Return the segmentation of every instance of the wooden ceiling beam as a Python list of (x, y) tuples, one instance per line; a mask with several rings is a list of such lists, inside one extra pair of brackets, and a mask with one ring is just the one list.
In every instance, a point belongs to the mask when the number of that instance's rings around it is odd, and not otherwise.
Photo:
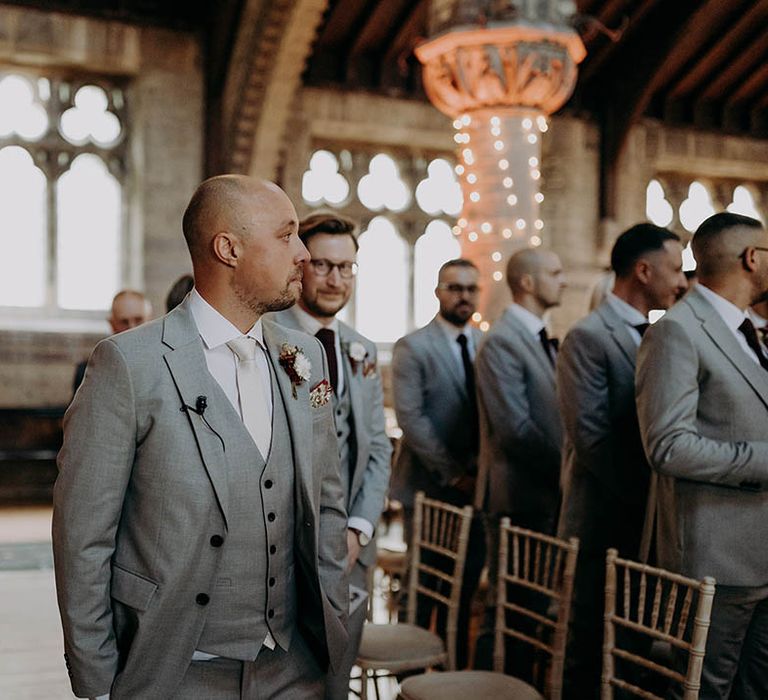
[(754, 4), (739, 16), (733, 25), (715, 42), (702, 54), (697, 63), (693, 66), (670, 88), (669, 96), (674, 99), (680, 98), (692, 94), (714, 75), (730, 56), (734, 55), (756, 34), (764, 32), (768, 21), (768, 0), (755, 0)]
[(739, 51), (728, 64), (724, 65), (714, 78), (701, 93), (699, 99), (710, 101), (717, 101), (726, 99), (732, 86), (746, 78), (751, 70), (757, 66), (760, 60), (768, 49), (768, 33), (764, 29), (747, 45), (741, 47)]
[(356, 35), (351, 37), (353, 41), (349, 54), (350, 59), (365, 53), (381, 53), (382, 48), (385, 44), (390, 33), (400, 17), (404, 7), (411, 5), (411, 0), (386, 0), (379, 2), (373, 7), (373, 11), (369, 14), (362, 28)]
[(382, 87), (387, 88), (398, 88), (406, 85), (408, 75), (403, 75), (403, 68), (413, 55), (413, 49), (420, 39), (426, 38), (427, 9), (428, 0), (418, 0), (412, 7), (407, 10), (405, 15), (399, 23), (399, 28), (396, 33), (382, 59)]
[(358, 22), (360, 17), (375, 0), (337, 0), (333, 3), (317, 42), (318, 46), (340, 47), (345, 45), (348, 41), (354, 25)]
[(757, 67), (753, 73), (742, 82), (726, 101), (726, 106), (737, 105), (742, 105), (749, 106), (757, 97), (764, 96), (768, 85), (768, 52), (765, 52), (761, 58), (757, 61)]

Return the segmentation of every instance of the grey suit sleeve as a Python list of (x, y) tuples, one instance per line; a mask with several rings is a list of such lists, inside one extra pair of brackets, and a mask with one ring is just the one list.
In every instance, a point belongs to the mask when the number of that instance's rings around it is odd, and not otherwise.
[(610, 465), (614, 454), (614, 440), (611, 423), (607, 368), (602, 344), (596, 343), (590, 332), (575, 327), (566, 337), (558, 354), (557, 371), (557, 390), (560, 409), (566, 431), (580, 460), (599, 471), (599, 465)]
[(768, 442), (722, 441), (708, 438), (700, 434), (697, 427), (697, 411), (699, 400), (699, 368), (697, 351), (685, 329), (677, 322), (666, 319), (647, 331), (639, 351), (636, 378), (638, 415), (644, 448), (651, 464), (658, 472), (674, 477), (735, 487), (743, 486), (745, 482), (757, 482), (764, 486), (768, 485)]
[(525, 372), (519, 358), (502, 337), (495, 335), (487, 338), (479, 350), (475, 365), (476, 371), (478, 395), (483, 404), (487, 418), (498, 434), (501, 447), (506, 452), (513, 454), (516, 445), (523, 444), (528, 452), (546, 456), (549, 463), (560, 463), (560, 448), (550, 440), (531, 418), (531, 412), (527, 394)]
[[(377, 370), (372, 377), (362, 379), (373, 384), (371, 405), (365, 407), (371, 411), (370, 417), (371, 435), (369, 460), (366, 466), (361, 488), (349, 510), (349, 516), (363, 518), (376, 527), (382, 512), (389, 483), (392, 447), (385, 429), (385, 418), (383, 404), (383, 392), (380, 374)], [(373, 360), (377, 360), (374, 353)]]
[(417, 354), (407, 341), (402, 339), (395, 345), (392, 362), (394, 404), (399, 426), (403, 432), (403, 437), (422, 465), (431, 472), (434, 478), (443, 486), (465, 473), (466, 467), (453, 458), (439, 437), (427, 413), (425, 384), (430, 378), (426, 377), (422, 363)]
[(136, 436), (136, 422), (133, 387), (125, 361), (118, 347), (109, 339), (98, 344), (91, 358), (87, 375), (64, 419), (64, 442), (58, 458), (59, 473), (54, 490), (53, 541), (57, 593), (64, 632), (65, 652), (75, 694), (81, 697), (95, 697), (109, 692), (118, 667), (118, 656), (113, 630), (110, 592), (111, 574), (110, 562), (115, 548), (115, 538), (134, 459)]

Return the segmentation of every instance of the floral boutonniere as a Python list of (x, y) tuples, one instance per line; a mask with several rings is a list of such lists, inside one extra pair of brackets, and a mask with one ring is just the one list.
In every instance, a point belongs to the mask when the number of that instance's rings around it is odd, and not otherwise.
[(358, 341), (353, 341), (346, 346), (346, 352), (349, 358), (353, 373), (357, 374), (358, 368), (362, 367), (363, 376), (366, 377), (376, 372), (376, 362), (367, 362), (368, 352), (363, 344)]
[(297, 387), (310, 379), (311, 375), (311, 363), (301, 349), (297, 346), (283, 343), (279, 357), (279, 363), (287, 373), (291, 381), (293, 398), (297, 399)]
[(313, 387), (310, 392), (310, 404), (312, 408), (318, 408), (328, 403), (332, 396), (332, 389), (328, 380), (324, 379)]

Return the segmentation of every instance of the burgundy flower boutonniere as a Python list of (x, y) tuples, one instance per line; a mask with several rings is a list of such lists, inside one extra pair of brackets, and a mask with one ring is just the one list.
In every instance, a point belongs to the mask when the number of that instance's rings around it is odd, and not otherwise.
[(303, 352), (298, 346), (283, 343), (279, 357), (279, 363), (287, 373), (291, 381), (293, 398), (297, 399), (297, 387), (310, 379), (311, 375), (311, 364), (309, 360)]

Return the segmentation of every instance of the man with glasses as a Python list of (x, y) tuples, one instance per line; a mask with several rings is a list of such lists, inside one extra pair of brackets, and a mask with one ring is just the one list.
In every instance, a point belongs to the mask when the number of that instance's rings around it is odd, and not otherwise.
[[(299, 223), (299, 237), (310, 252), (311, 259), (305, 262), (302, 293), (296, 305), (272, 316), (279, 324), (316, 336), (324, 347), (328, 360), (341, 464), (341, 475), (349, 518), (347, 536), (350, 583), (358, 589), (366, 589), (368, 568), (376, 562), (376, 546), (372, 538), (383, 508), (389, 481), (391, 445), (386, 434), (381, 379), (377, 367), (376, 345), (336, 318), (351, 297), (357, 272), (356, 256), (358, 248), (354, 222), (332, 213), (316, 212)], [(349, 675), (357, 655), (367, 606), (361, 603), (350, 615), (348, 626), (350, 641), (339, 671), (328, 676), (325, 696), (331, 700), (346, 700), (349, 690)]]
[(639, 349), (637, 372), (637, 406), (641, 435), (651, 466), (658, 472), (657, 515), (659, 565), (693, 578), (714, 577), (717, 583), (702, 672), (701, 700), (768, 697), (768, 492), (768, 359), (747, 314), (748, 307), (768, 298), (768, 234), (758, 220), (725, 212), (708, 217), (695, 232), (691, 246), (697, 262), (698, 284), (657, 323), (649, 328)]
[[(476, 309), (478, 293), (478, 269), (470, 260), (456, 259), (446, 262), (440, 269), (435, 293), (439, 302), (439, 311), (433, 320), (424, 327), (400, 339), (394, 347), (392, 370), (395, 410), (403, 435), (395, 469), (392, 495), (402, 501), (405, 512), (406, 539), (410, 543), (415, 492), (422, 490), (429, 497), (459, 506), (472, 504), (477, 470), (478, 430), (474, 372), (474, 357), (481, 334), (468, 323)], [(458, 626), (457, 666), (462, 669), (468, 662), (468, 634), (470, 606), (485, 558), (484, 538), (479, 520), (472, 527), (462, 590)], [(428, 618), (427, 606), (420, 606), (419, 613)]]

